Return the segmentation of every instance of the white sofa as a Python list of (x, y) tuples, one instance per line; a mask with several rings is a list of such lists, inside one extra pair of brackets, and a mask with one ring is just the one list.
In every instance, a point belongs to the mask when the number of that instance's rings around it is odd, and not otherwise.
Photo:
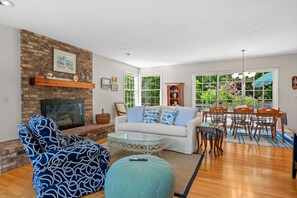
[[(164, 150), (171, 150), (187, 154), (191, 154), (195, 152), (197, 148), (196, 132), (195, 129), (197, 124), (201, 121), (201, 117), (197, 116), (193, 119), (187, 122), (186, 126), (170, 125), (165, 124), (161, 123), (155, 123), (133, 122), (127, 122), (127, 116), (119, 116), (115, 118), (115, 132), (124, 132), (133, 134), (134, 133), (141, 133), (158, 135), (164, 137)], [(152, 107), (145, 107), (148, 108), (160, 108), (161, 110), (160, 119), (164, 113), (167, 108), (176, 108), (176, 107), (158, 106)], [(179, 108), (189, 108), (187, 107), (178, 107)]]

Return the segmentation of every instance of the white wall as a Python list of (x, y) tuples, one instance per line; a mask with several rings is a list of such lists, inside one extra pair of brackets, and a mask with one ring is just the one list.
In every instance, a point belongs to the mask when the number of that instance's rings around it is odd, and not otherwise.
[[(139, 70), (138, 68), (106, 58), (93, 54), (93, 81), (97, 87), (93, 91), (93, 112), (94, 116), (99, 113), (101, 113), (101, 109), (104, 108), (104, 112), (111, 114), (111, 119), (113, 120), (116, 114), (114, 106), (114, 102), (124, 102), (124, 72), (132, 72), (138, 74)], [(112, 77), (117, 77), (118, 91), (113, 91), (109, 90), (101, 89), (101, 78), (110, 78)], [(94, 121), (95, 123), (95, 116)]]
[(19, 29), (11, 28), (6, 26), (0, 25), (0, 141), (3, 141), (18, 138), (17, 128), (17, 124), (21, 121), (21, 87), (20, 64), (20, 46)]
[[(292, 55), (287, 55), (275, 56), (263, 57), (257, 58), (245, 59), (245, 66), (246, 70), (252, 69), (275, 68), (279, 68), (279, 72), (278, 107), (283, 111), (287, 113), (288, 117), (288, 127), (292, 127), (297, 128), (297, 90), (293, 90), (291, 85), (291, 81), (293, 76), (297, 76), (297, 53)], [(206, 73), (207, 72), (241, 70), (242, 60), (238, 59), (239, 60), (220, 61), (216, 62), (198, 63), (179, 65), (161, 67), (145, 68), (140, 69), (140, 74), (153, 73), (157, 72), (162, 73), (163, 81), (163, 103), (165, 106), (167, 102), (166, 97), (166, 87), (164, 83), (173, 82), (185, 82), (185, 106), (192, 106), (192, 74)]]

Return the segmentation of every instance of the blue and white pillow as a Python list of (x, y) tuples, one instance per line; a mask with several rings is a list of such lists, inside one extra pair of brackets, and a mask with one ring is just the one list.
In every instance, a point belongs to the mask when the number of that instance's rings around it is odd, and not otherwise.
[(173, 125), (178, 112), (179, 111), (175, 110), (166, 109), (164, 114), (162, 118), (161, 119), (161, 123), (167, 124), (169, 125)]
[(145, 123), (158, 123), (159, 120), (160, 110), (149, 109), (145, 109), (144, 114), (144, 119), (143, 119)]

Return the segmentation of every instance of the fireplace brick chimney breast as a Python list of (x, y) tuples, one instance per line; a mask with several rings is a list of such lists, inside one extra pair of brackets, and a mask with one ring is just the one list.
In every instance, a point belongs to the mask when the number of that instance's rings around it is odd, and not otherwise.
[(92, 83), (92, 67), (93, 57), (92, 52), (52, 39), (26, 30), (21, 30), (20, 34), (21, 50), (20, 48), (21, 80), (21, 105), (22, 103), (21, 112), (22, 122), (27, 122), (29, 117), (35, 114), (41, 114), (41, 100), (46, 99), (84, 99), (85, 103), (85, 123), (89, 124), (93, 123), (93, 115), (92, 100), (93, 96), (92, 90), (88, 89), (55, 87), (50, 87), (32, 86), (29, 82), (30, 77), (43, 76), (48, 73), (52, 73), (56, 77), (60, 78), (73, 79), (73, 74), (57, 72), (53, 71), (53, 50), (56, 49), (62, 50), (71, 53), (76, 54), (76, 74), (80, 79), (80, 74), (82, 71), (87, 72)]

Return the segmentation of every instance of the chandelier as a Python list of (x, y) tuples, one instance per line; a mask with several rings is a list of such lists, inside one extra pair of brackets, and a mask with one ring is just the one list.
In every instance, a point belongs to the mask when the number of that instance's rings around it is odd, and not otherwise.
[(233, 79), (236, 78), (242, 79), (244, 81), (246, 77), (249, 77), (250, 78), (255, 76), (256, 72), (245, 72), (244, 61), (244, 57), (245, 49), (240, 50), (242, 51), (242, 73), (236, 73), (232, 74), (232, 77)]

